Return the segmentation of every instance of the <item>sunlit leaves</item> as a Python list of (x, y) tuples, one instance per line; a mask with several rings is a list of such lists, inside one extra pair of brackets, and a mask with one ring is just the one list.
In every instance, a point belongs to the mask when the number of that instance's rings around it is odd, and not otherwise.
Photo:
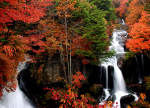
[(132, 51), (137, 52), (144, 52), (145, 50), (148, 51), (150, 50), (150, 24), (149, 26), (150, 21), (149, 18), (150, 14), (146, 13), (148, 12), (143, 12), (141, 18), (139, 19), (139, 23), (135, 23), (131, 28), (129, 35), (131, 38), (132, 39), (128, 39), (126, 44), (128, 48)]
[(133, 2), (132, 0), (130, 4), (129, 2), (128, 13), (126, 19), (126, 23), (127, 25), (131, 25), (139, 21), (141, 15), (144, 10), (144, 5), (142, 4), (141, 3), (139, 0), (133, 0)]

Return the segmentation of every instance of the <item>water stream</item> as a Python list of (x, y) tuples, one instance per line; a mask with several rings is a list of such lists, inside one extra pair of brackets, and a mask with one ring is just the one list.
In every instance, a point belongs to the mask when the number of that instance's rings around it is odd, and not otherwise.
[[(9, 93), (4, 90), (3, 96), (1, 101), (0, 102), (0, 108), (33, 108), (33, 106), (31, 105), (29, 100), (25, 94), (21, 91), (19, 87), (17, 87), (15, 92), (11, 92)], [(17, 71), (20, 72), (22, 70), (27, 68), (26, 66), (26, 62), (31, 60), (26, 56), (25, 55), (26, 60), (24, 62), (20, 62), (17, 68)]]
[[(117, 102), (117, 106), (119, 106), (116, 108), (120, 108), (121, 107), (120, 104), (120, 99), (121, 97), (129, 94), (126, 89), (125, 82), (121, 71), (117, 65), (117, 62), (118, 58), (121, 58), (119, 57), (125, 54), (123, 46), (120, 45), (119, 42), (122, 41), (121, 35), (126, 36), (127, 36), (127, 32), (124, 30), (117, 30), (115, 28), (112, 36), (113, 40), (112, 39), (112, 44), (109, 48), (110, 51), (112, 48), (116, 51), (116, 55), (113, 57), (109, 59), (108, 58), (108, 62), (103, 62), (102, 61), (101, 66), (105, 66), (105, 67), (107, 71), (108, 66), (110, 65), (114, 67), (114, 74), (113, 76), (114, 80), (113, 78), (114, 82), (114, 91), (113, 96), (114, 94), (116, 98), (115, 103)], [(106, 101), (106, 100), (110, 94), (108, 92), (108, 80), (109, 78), (107, 76), (108, 76), (108, 72), (106, 72), (106, 84), (107, 85), (105, 89), (104, 88), (105, 95), (106, 95), (104, 100), (102, 102)], [(135, 101), (139, 98), (134, 94), (135, 98)], [(122, 25), (125, 25), (124, 20), (122, 21)]]

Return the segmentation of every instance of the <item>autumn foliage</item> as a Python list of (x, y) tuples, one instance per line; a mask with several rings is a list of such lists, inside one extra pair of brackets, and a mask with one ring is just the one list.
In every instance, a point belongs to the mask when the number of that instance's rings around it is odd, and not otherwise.
[[(4, 88), (8, 91), (14, 91), (17, 85), (16, 77), (17, 75), (17, 67), (19, 63), (20, 62), (24, 60), (25, 60), (24, 55), (30, 47), (28, 46), (30, 42), (29, 38), (20, 33), (19, 35), (15, 29), (15, 27), (19, 25), (16, 25), (22, 22), (23, 23), (28, 23), (26, 24), (34, 23), (39, 20), (40, 20), (40, 18), (44, 16), (46, 11), (46, 7), (45, 9), (44, 7), (52, 5), (50, 0), (42, 0), (44, 1), (38, 0), (26, 0), (28, 1), (22, 0), (1, 0), (0, 3), (0, 48), (0, 69), (1, 67), (0, 76), (0, 92)], [(0, 96), (1, 97), (2, 96), (2, 92), (1, 92)]]
[(126, 23), (126, 24), (130, 26), (131, 25), (132, 25), (137, 22), (138, 22), (140, 18), (142, 13), (144, 10), (144, 4), (141, 4), (143, 3), (139, 0), (134, 0), (132, 1), (130, 2), (132, 3), (129, 3), (128, 11), (129, 15), (128, 13), (126, 19), (125, 17)]
[[(134, 24), (131, 29), (129, 35), (132, 39), (128, 39), (127, 44), (126, 44), (128, 48), (132, 51), (136, 52), (140, 52), (142, 53), (146, 51), (149, 51), (150, 47), (150, 36), (149, 38), (150, 32), (150, 26), (145, 23), (142, 23), (141, 20), (144, 20), (142, 19), (141, 18), (139, 22)], [(141, 15), (146, 14), (145, 12)], [(145, 17), (143, 17), (144, 18), (145, 20)]]
[[(144, 53), (148, 54), (149, 52), (150, 44), (150, 18), (149, 5), (150, 5), (148, 0), (133, 0), (129, 1), (127, 0), (123, 0), (125, 1), (120, 1), (120, 5), (118, 9), (117, 7), (117, 11), (118, 13), (121, 18), (124, 13), (124, 17), (126, 21), (126, 23), (129, 27), (129, 31), (128, 29), (129, 34), (129, 38), (126, 43), (127, 48), (129, 48), (129, 50), (134, 52), (137, 53)], [(128, 2), (128, 6), (127, 4)]]
[(47, 95), (46, 93), (47, 99), (51, 99), (55, 101), (55, 103), (59, 104), (59, 108), (70, 108), (68, 107), (75, 108), (82, 108), (82, 107), (86, 108), (84, 107), (89, 108), (97, 108), (98, 106), (99, 105), (94, 105), (96, 106), (88, 104), (89, 101), (93, 101), (94, 100), (83, 95), (81, 95), (81, 99), (78, 99), (78, 94), (73, 92), (73, 90), (72, 92), (70, 88), (66, 93), (64, 93), (61, 91), (56, 91), (55, 89), (51, 88), (44, 88), (44, 90), (48, 90)]
[(129, 5), (128, 11), (130, 12), (126, 18), (127, 25), (128, 23), (129, 25), (129, 35), (130, 39), (128, 39), (126, 44), (130, 51), (132, 51), (138, 53), (138, 52), (143, 53), (147, 53), (149, 52), (150, 44), (149, 45), (150, 41), (150, 20), (149, 16), (150, 18), (150, 13), (148, 11), (144, 10), (144, 6), (147, 5), (145, 1), (145, 5), (142, 1), (137, 0), (133, 0)]
[(127, 11), (127, 3), (130, 1), (128, 0), (122, 0), (120, 1), (120, 5), (117, 9), (116, 7), (116, 14), (118, 14), (118, 16), (124, 18)]
[(74, 75), (72, 75), (73, 81), (72, 82), (73, 86), (77, 86), (77, 88), (80, 88), (81, 86), (81, 82), (82, 80), (86, 80), (86, 79), (82, 73), (80, 72), (76, 72), (76, 74)]

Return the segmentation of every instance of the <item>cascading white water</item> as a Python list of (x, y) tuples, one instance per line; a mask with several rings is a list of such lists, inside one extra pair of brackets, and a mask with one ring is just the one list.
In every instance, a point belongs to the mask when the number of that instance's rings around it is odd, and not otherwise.
[[(17, 87), (15, 92), (11, 92), (9, 93), (4, 90), (3, 96), (1, 101), (0, 102), (0, 108), (33, 108), (33, 107), (30, 103), (28, 97), (27, 99), (27, 95), (26, 97), (25, 94), (21, 91), (19, 87)], [(31, 60), (26, 56), (25, 55), (26, 60), (24, 62), (20, 62), (17, 68), (18, 73), (19, 72), (24, 69), (26, 68), (26, 62)]]
[(124, 19), (122, 19), (122, 25), (126, 25), (124, 21)]
[(141, 74), (138, 61), (137, 56), (135, 54), (135, 59), (137, 66), (138, 79), (139, 80), (138, 83), (141, 84), (142, 82)]
[(106, 67), (106, 70), (109, 65), (114, 66), (114, 79), (115, 87), (115, 91), (121, 91), (126, 92), (126, 89), (124, 79), (122, 74), (121, 71), (117, 65), (117, 60), (116, 56), (118, 56), (124, 54), (125, 52), (124, 53), (124, 48), (123, 47), (119, 45), (119, 41), (117, 41), (117, 39), (119, 36), (118, 37), (117, 32), (113, 32), (113, 35), (112, 46), (109, 47), (111, 51), (111, 48), (115, 48), (113, 49), (116, 50), (117, 53), (115, 54), (117, 55), (109, 59), (108, 58), (108, 62), (103, 62), (101, 65)]
[[(125, 54), (124, 49), (119, 43), (122, 39), (120, 35), (122, 35), (126, 36), (127, 34), (128, 33), (124, 30), (117, 30), (115, 28), (112, 36), (113, 40), (112, 39), (112, 44), (109, 48), (110, 51), (113, 48), (116, 52), (116, 56), (113, 57), (108, 59), (108, 62), (105, 62), (101, 63), (101, 66), (105, 66), (106, 68), (110, 65), (114, 67), (114, 90), (115, 90), (114, 94), (116, 97), (116, 98), (115, 102), (119, 103), (117, 105), (118, 107), (116, 108), (120, 108), (120, 98), (123, 96), (128, 95), (128, 92), (126, 90), (125, 82), (121, 71), (117, 65), (117, 59), (124, 54)], [(135, 94), (134, 97), (135, 95), (135, 100), (139, 99), (138, 98)], [(124, 20), (122, 22), (123, 25), (125, 25)], [(105, 93), (109, 94), (105, 91), (108, 89), (104, 89)], [(104, 101), (107, 99), (105, 98), (106, 99), (102, 101)], [(106, 79), (107, 81), (107, 78)]]

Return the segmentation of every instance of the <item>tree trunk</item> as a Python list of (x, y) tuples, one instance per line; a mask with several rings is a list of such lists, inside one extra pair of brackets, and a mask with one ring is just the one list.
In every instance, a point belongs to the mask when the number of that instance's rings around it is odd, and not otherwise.
[(70, 83), (72, 89), (72, 77), (71, 64), (71, 35), (70, 38)]
[[(67, 42), (68, 44), (68, 39), (67, 26), (67, 16), (66, 18), (67, 14), (67, 10), (68, 0), (67, 0), (65, 14), (65, 25), (66, 37), (66, 50), (67, 60), (67, 64), (68, 76), (69, 76), (69, 66), (68, 53), (68, 47)], [(68, 79), (69, 84), (70, 82), (70, 77)]]
[(67, 80), (66, 69), (65, 64), (63, 51), (62, 46), (63, 48), (62, 43), (62, 31), (61, 34), (61, 47), (60, 45), (61, 49), (60, 47), (61, 51), (61, 53), (59, 50), (61, 63), (62, 64), (65, 77), (66, 82)]

